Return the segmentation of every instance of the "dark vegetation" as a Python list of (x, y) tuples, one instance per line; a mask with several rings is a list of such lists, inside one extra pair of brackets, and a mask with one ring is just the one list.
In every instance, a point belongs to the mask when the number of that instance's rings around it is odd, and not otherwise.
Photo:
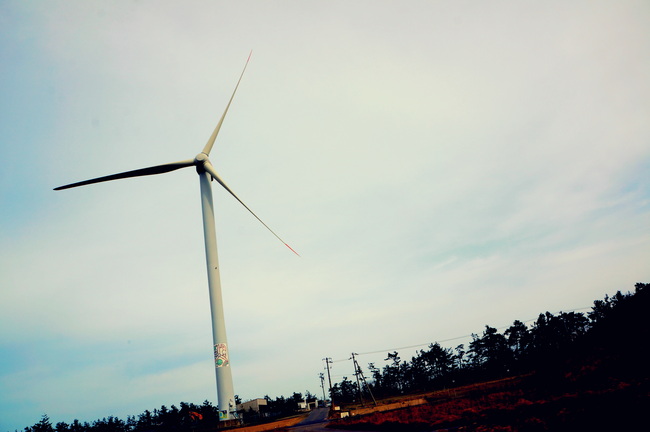
[[(638, 352), (650, 338), (647, 312), (650, 308), (650, 284), (637, 283), (634, 292), (620, 293), (595, 301), (590, 313), (541, 313), (531, 327), (517, 320), (502, 333), (487, 325), (481, 336), (474, 333), (468, 347), (445, 348), (436, 343), (419, 352), (409, 361), (403, 361), (397, 352), (387, 353), (388, 364), (381, 369), (370, 363), (371, 379), (361, 390), (347, 377), (332, 387), (331, 397), (335, 404), (352, 405), (359, 402), (362, 395), (367, 402), (371, 391), (376, 399), (397, 398), (412, 394), (426, 395), (428, 404), (395, 411), (371, 414), (339, 420), (335, 426), (359, 430), (395, 430), (410, 431), (441, 429), (473, 431), (615, 430), (634, 425), (648, 408), (649, 385), (646, 356)], [(23, 432), (158, 432), (214, 429), (218, 422), (217, 408), (206, 400), (202, 405), (180, 402), (180, 408), (173, 405), (122, 419), (110, 417), (92, 422), (51, 423), (47, 415)], [(290, 397), (267, 398), (267, 417), (275, 418), (293, 413), (303, 394), (295, 393)]]
[[(392, 362), (381, 370), (372, 367), (374, 380), (369, 386), (373, 393), (386, 397), (418, 393), (425, 395), (428, 403), (419, 406), (346, 418), (335, 422), (334, 427), (358, 430), (386, 430), (417, 431), (421, 430), (514, 431), (624, 430), (646, 423), (645, 414), (650, 406), (650, 389), (645, 355), (640, 355), (639, 348), (649, 341), (650, 331), (647, 315), (650, 305), (650, 284), (638, 283), (633, 293), (616, 293), (613, 297), (595, 301), (591, 311), (586, 316), (579, 313), (541, 314), (530, 328), (517, 321), (501, 334), (488, 325), (481, 336), (474, 334), (466, 352), (461, 345), (454, 350), (434, 344), (421, 351), (408, 362), (402, 362), (396, 352), (389, 354), (387, 360)], [(351, 403), (359, 392), (347, 393), (341, 390), (349, 387), (345, 380), (337, 387), (339, 400)]]
[[(531, 328), (517, 320), (501, 334), (494, 327), (486, 326), (481, 336), (474, 333), (468, 347), (461, 344), (454, 348), (444, 348), (437, 343), (429, 345), (428, 350), (421, 350), (409, 361), (403, 361), (397, 352), (388, 353), (386, 360), (390, 363), (381, 369), (369, 363), (372, 379), (368, 385), (376, 399), (442, 388), (560, 367), (568, 362), (582, 362), (588, 359), (606, 361), (625, 356), (627, 362), (626, 369), (640, 371), (640, 365), (647, 360), (642, 356), (637, 355), (633, 347), (648, 340), (648, 326), (646, 316), (649, 310), (650, 284), (637, 283), (634, 293), (623, 294), (619, 291), (612, 297), (605, 296), (604, 300), (596, 300), (592, 309), (587, 315), (571, 312), (554, 315), (548, 312), (539, 315)], [(352, 403), (358, 399), (358, 386), (345, 376), (342, 382), (333, 385), (332, 398), (337, 403)], [(363, 387), (364, 400), (369, 400), (370, 396), (367, 388)]]
[[(128, 416), (125, 420), (112, 416), (107, 417), (90, 422), (81, 422), (75, 419), (72, 423), (59, 422), (53, 425), (48, 416), (44, 414), (40, 421), (31, 427), (24, 428), (24, 432), (173, 432), (190, 430), (199, 432), (213, 429), (219, 424), (219, 413), (217, 408), (206, 400), (201, 406), (192, 403), (180, 402), (180, 408), (172, 404), (169, 408), (164, 405), (152, 411), (147, 410), (138, 416)], [(317, 398), (307, 391), (305, 395), (301, 393), (293, 393), (291, 397), (280, 396), (273, 399), (265, 395), (267, 405), (261, 407), (261, 414), (252, 411), (244, 413), (247, 423), (256, 423), (262, 421), (267, 421), (292, 415), (297, 411), (298, 403), (305, 400), (313, 402)], [(236, 395), (237, 403), (241, 402)]]

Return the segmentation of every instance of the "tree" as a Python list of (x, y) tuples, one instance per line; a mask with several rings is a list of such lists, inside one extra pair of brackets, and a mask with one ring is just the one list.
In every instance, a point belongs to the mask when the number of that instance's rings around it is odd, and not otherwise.
[(395, 351), (392, 353), (388, 353), (385, 361), (389, 361), (392, 363), (385, 366), (383, 370), (383, 380), (385, 388), (390, 392), (399, 393), (402, 389), (402, 378), (400, 375), (400, 364), (401, 360), (397, 352)]
[[(137, 428), (142, 429), (147, 429), (151, 427), (153, 423), (153, 420), (151, 412), (149, 410), (145, 410), (143, 413), (138, 416)], [(171, 408), (175, 408), (173, 404)]]
[(293, 409), (297, 409), (299, 405), (299, 403), (303, 402), (304, 400), (302, 393), (300, 393), (294, 392), (292, 395), (291, 400), (293, 404)]
[(372, 379), (375, 386), (380, 387), (381, 387), (381, 378), (382, 378), (380, 369), (376, 367), (374, 363), (370, 362), (368, 365), (368, 369), (370, 370)]
[(599, 322), (603, 321), (612, 309), (612, 304), (607, 294), (606, 293), (604, 300), (595, 300), (594, 305), (591, 312), (588, 313), (588, 316), (592, 323), (592, 325)]
[(357, 387), (348, 377), (344, 376), (341, 383), (335, 383), (332, 389), (332, 399), (338, 403), (350, 403), (354, 402), (357, 391)]
[(465, 368), (465, 356), (466, 352), (464, 349), (464, 344), (459, 344), (455, 349), (456, 353), (454, 357), (456, 361), (456, 366), (458, 370), (461, 370)]
[(48, 416), (44, 414), (39, 422), (34, 425), (31, 429), (32, 432), (54, 432), (54, 430)]
[(107, 418), (99, 419), (93, 422), (92, 427), (92, 432), (126, 432), (126, 426), (124, 422), (118, 418), (111, 416)]
[(441, 380), (449, 374), (451, 370), (453, 370), (454, 357), (450, 348), (442, 348), (438, 342), (434, 344), (429, 344), (429, 351), (420, 350), (420, 357), (422, 357), (425, 363), (429, 379), (432, 381), (437, 380)]
[(482, 337), (472, 334), (473, 339), (470, 343), (470, 347), (469, 351), (472, 356), (472, 363), (478, 369), (482, 370), (490, 375), (500, 374), (504, 372), (507, 372), (512, 361), (512, 355), (509, 349), (505, 336), (499, 333), (496, 328), (487, 325), (483, 333)]
[(212, 403), (206, 399), (201, 406), (199, 411), (202, 415), (204, 420), (207, 424), (215, 423), (219, 419), (218, 415), (218, 411), (216, 407), (212, 405)]
[(67, 423), (63, 422), (58, 422), (54, 428), (55, 432), (69, 432), (69, 426)]
[(516, 319), (509, 328), (505, 330), (504, 335), (506, 336), (509, 349), (512, 351), (514, 360), (519, 361), (523, 359), (528, 351), (531, 340), (531, 336), (527, 327), (524, 323)]
[[(632, 353), (636, 351), (630, 348), (650, 339), (650, 326), (647, 319), (647, 312), (650, 308), (650, 284), (644, 283), (636, 283), (634, 293), (623, 294), (619, 291), (607, 301), (600, 303), (596, 300), (589, 316), (591, 320), (591, 327), (588, 338), (590, 344), (599, 346), (603, 350), (620, 353), (621, 357), (626, 353)], [(629, 367), (629, 372), (636, 370), (645, 370), (646, 356), (635, 354), (625, 354)]]
[(570, 346), (586, 333), (589, 327), (589, 321), (583, 314), (574, 312), (566, 313), (561, 312), (557, 317), (547, 312), (539, 315), (531, 330), (532, 342), (532, 353), (538, 356), (540, 360), (548, 359), (559, 351)]
[(410, 367), (406, 368), (403, 366), (402, 375), (407, 387), (412, 390), (424, 390), (428, 388), (431, 380), (426, 361), (422, 354), (423, 350), (415, 356), (411, 358)]

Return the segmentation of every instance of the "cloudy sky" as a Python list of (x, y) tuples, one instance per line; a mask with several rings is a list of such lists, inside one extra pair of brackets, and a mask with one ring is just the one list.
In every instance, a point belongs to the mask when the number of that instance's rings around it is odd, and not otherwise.
[(217, 171), (252, 209), (302, 255), (295, 257), (222, 189), (214, 186), (224, 301), (235, 390), (243, 399), (308, 391), (318, 394), (324, 357), (334, 358), (334, 379), (351, 375), (350, 352), (369, 353), (358, 360), (383, 365), (386, 350), (398, 349), (407, 360), (420, 345), (481, 332), (486, 324), (500, 327), (544, 313), (588, 308), (594, 300), (650, 280), (650, 5), (645, 1), (448, 2), (438, 1), (42, 1), (0, 1), (0, 432), (22, 429), (48, 414), (53, 422), (136, 414), (166, 404), (216, 402), (198, 181), (193, 169), (57, 192), (51, 188), (79, 180), (193, 157), (202, 149), (224, 108), (251, 48), (253, 56), (211, 156)]

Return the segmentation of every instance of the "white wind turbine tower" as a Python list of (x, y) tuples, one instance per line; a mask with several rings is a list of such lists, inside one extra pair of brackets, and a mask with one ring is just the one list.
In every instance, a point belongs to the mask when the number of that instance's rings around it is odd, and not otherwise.
[(246, 63), (224, 112), (202, 151), (193, 159), (186, 160), (134, 170), (87, 180), (58, 187), (53, 190), (60, 190), (113, 180), (165, 173), (186, 167), (195, 166), (200, 180), (201, 198), (208, 281), (211, 311), (219, 416), (220, 420), (230, 420), (236, 418), (236, 409), (231, 368), (228, 351), (223, 308), (216, 240), (216, 235), (211, 180), (215, 180), (224, 188), (276, 237), (292, 251), (299, 255), (274, 232), (228, 187), (215, 170), (208, 157), (248, 64), (250, 57), (250, 53)]

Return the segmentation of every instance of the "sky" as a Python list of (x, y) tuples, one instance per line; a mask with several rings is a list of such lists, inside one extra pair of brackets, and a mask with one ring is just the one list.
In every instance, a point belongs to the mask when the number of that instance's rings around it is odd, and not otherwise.
[(405, 360), (433, 341), (452, 348), (489, 325), (501, 328), (547, 311), (588, 311), (594, 300), (650, 280), (650, 4), (645, 1), (310, 1), (1, 1), (0, 11), (0, 432), (32, 426), (46, 413), (53, 422), (131, 416), (165, 405), (216, 400), (198, 179), (193, 169), (54, 192), (53, 187), (81, 180), (194, 157), (202, 149), (224, 109), (250, 51), (253, 55), (210, 157), (216, 169), (245, 203), (302, 256), (297, 258), (217, 184), (213, 184), (223, 297), (235, 391), (243, 400), (309, 391), (319, 395), (325, 356), (333, 359), (333, 380), (352, 375), (351, 352), (358, 352), (360, 365), (384, 365), (387, 352), (396, 349)]

